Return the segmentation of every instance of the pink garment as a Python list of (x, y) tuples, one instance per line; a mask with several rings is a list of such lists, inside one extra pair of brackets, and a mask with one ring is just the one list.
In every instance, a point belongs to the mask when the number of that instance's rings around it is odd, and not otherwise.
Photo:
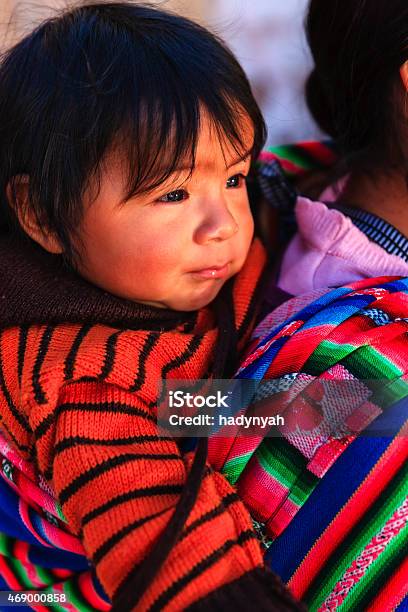
[(321, 288), (345, 285), (358, 280), (388, 275), (395, 276), (408, 276), (408, 264), (398, 256), (388, 254), (383, 248), (371, 241), (353, 224), (351, 220), (338, 210), (330, 209), (322, 202), (315, 202), (303, 197), (298, 197), (295, 210), (298, 227), (298, 232), (290, 243), (283, 257), (278, 283), (280, 288), (295, 296)]

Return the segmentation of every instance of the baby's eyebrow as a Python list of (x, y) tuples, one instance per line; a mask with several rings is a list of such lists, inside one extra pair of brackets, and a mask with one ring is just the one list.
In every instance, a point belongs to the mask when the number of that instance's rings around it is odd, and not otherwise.
[(241, 156), (240, 156), (229, 163), (226, 167), (228, 169), (242, 162), (246, 162), (249, 157), (250, 157), (251, 152), (250, 150), (246, 152)]
[[(226, 165), (227, 170), (234, 166), (240, 164), (238, 163), (246, 162), (247, 160), (250, 156), (252, 152), (252, 148), (240, 155), (239, 157), (235, 158)], [(173, 173), (177, 173), (191, 170), (191, 166), (186, 164), (182, 164), (178, 166), (177, 166), (174, 171)]]

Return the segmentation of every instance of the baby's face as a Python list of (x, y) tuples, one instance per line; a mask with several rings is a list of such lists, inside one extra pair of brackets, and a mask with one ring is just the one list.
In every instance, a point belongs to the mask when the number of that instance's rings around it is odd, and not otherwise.
[[(86, 209), (79, 233), (83, 246), (80, 252), (79, 272), (96, 285), (120, 297), (159, 307), (185, 311), (196, 310), (210, 303), (216, 296), (225, 282), (243, 267), (253, 235), (253, 225), (244, 178), (249, 170), (250, 158), (240, 159), (232, 146), (221, 145), (209, 122), (203, 121), (196, 152), (196, 166), (190, 178), (188, 169), (180, 171), (154, 191), (139, 195), (123, 203), (124, 183), (120, 163), (112, 159), (102, 180), (98, 197)], [(247, 150), (251, 148), (254, 131), (248, 126)]]

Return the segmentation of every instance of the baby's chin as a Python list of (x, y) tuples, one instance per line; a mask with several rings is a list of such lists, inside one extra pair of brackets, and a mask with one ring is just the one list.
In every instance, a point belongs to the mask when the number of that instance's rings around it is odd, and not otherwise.
[(185, 312), (191, 312), (199, 310), (209, 305), (216, 298), (220, 291), (224, 283), (222, 283), (219, 288), (208, 297), (204, 296), (187, 298), (183, 300), (179, 300), (171, 301), (165, 307), (176, 311)]
[(166, 300), (162, 307), (182, 312), (190, 312), (199, 310), (211, 304), (217, 296), (228, 279), (222, 279), (224, 280), (211, 281), (208, 286), (199, 291), (193, 292), (185, 296), (178, 296), (173, 299)]
[(229, 274), (226, 278), (209, 281), (208, 286), (204, 285), (202, 288), (187, 294), (184, 297), (178, 296), (173, 300), (166, 301), (166, 308), (170, 308), (176, 311), (190, 312), (202, 309), (211, 304), (217, 296), (224, 285), (242, 269), (245, 259), (241, 262), (237, 263), (233, 266)]

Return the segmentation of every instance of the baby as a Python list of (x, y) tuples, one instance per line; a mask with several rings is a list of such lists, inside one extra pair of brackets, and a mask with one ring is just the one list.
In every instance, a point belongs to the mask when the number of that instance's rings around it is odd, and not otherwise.
[[(0, 67), (1, 287), (0, 417), (1, 451), (13, 475), (13, 485), (2, 482), (1, 494), (14, 510), (0, 517), (0, 529), (13, 554), (0, 550), (2, 589), (47, 589), (46, 593), (70, 593), (74, 608), (108, 609), (112, 600), (116, 610), (213, 609), (218, 606), (244, 611), (261, 602), (264, 610), (293, 610), (299, 608), (265, 564), (248, 512), (224, 477), (206, 463), (207, 439), (201, 439), (194, 454), (170, 437), (159, 437), (155, 417), (160, 380), (218, 378), (230, 376), (254, 326), (266, 257), (262, 245), (253, 238), (253, 223), (244, 180), (266, 137), (264, 123), (243, 71), (227, 48), (206, 30), (185, 19), (156, 9), (124, 3), (99, 3), (76, 8), (46, 22), (7, 53)], [(24, 503), (32, 519), (21, 524), (19, 504)], [(24, 566), (24, 580), (15, 568)]]

